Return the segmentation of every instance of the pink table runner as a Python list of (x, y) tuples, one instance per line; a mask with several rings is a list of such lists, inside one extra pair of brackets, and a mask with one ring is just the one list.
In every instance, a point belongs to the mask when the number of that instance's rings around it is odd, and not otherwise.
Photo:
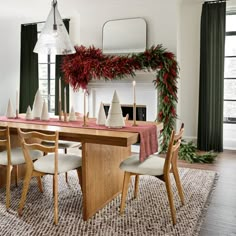
[(95, 119), (91, 119), (87, 121), (88, 126), (87, 127), (83, 127), (83, 121), (79, 120), (71, 122), (67, 122), (59, 121), (58, 118), (52, 118), (51, 117), (49, 121), (35, 120), (25, 120), (25, 118), (21, 116), (17, 119), (9, 119), (4, 116), (0, 117), (0, 121), (11, 122), (27, 123), (32, 124), (49, 125), (77, 128), (91, 129), (108, 130), (126, 132), (132, 132), (139, 133), (140, 137), (140, 162), (142, 162), (150, 155), (156, 152), (158, 147), (157, 144), (157, 132), (156, 125), (145, 123), (140, 124), (137, 126), (132, 126), (132, 124), (128, 122), (126, 122), (126, 126), (122, 128), (117, 129), (105, 127), (106, 126), (100, 126), (96, 125), (96, 123)]

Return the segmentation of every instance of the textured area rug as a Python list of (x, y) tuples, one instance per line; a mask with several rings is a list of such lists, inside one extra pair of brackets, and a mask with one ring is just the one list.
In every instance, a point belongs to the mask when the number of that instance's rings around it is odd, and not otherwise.
[(197, 235), (204, 211), (206, 211), (208, 199), (216, 179), (216, 173), (212, 171), (207, 171), (192, 169), (181, 168), (180, 172), (186, 203), (182, 207), (174, 183), (173, 186), (174, 196), (177, 215), (177, 223), (174, 227), (172, 224), (168, 201), (164, 183), (154, 177), (144, 176), (140, 177), (140, 186), (138, 199), (133, 199), (133, 179), (128, 194), (125, 212), (122, 216), (119, 215), (120, 195), (116, 198), (89, 220), (86, 222), (82, 220), (82, 195), (76, 172), (69, 172), (69, 185), (66, 184), (64, 175), (59, 175), (59, 223), (56, 227), (53, 222), (52, 176), (47, 176), (43, 177), (44, 193), (40, 193), (37, 186), (36, 180), (32, 180), (22, 218), (18, 218), (17, 210), (21, 192), (22, 184), (17, 188), (12, 185), (11, 194), (12, 201), (10, 210), (8, 213), (5, 208), (5, 189), (0, 189), (0, 235), (10, 236), (43, 235), (57, 236), (61, 235), (103, 235), (107, 236), (130, 235), (134, 236), (139, 235), (183, 235), (188, 236)]

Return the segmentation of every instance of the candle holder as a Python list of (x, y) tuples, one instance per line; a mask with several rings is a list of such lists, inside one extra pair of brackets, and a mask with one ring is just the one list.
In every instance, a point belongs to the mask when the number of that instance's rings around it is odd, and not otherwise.
[(136, 122), (136, 103), (134, 103), (133, 106), (133, 125), (131, 126), (138, 126), (138, 124)]
[(81, 126), (86, 127), (88, 126), (87, 121), (87, 117), (84, 113), (83, 118), (83, 125)]
[(58, 105), (59, 121), (60, 120), (61, 121), (62, 120), (61, 113), (62, 113), (61, 108), (61, 100), (59, 100)]
[(19, 117), (19, 112), (17, 108), (16, 110), (16, 114), (15, 118), (18, 119)]
[(67, 122), (67, 112), (64, 112), (64, 122)]

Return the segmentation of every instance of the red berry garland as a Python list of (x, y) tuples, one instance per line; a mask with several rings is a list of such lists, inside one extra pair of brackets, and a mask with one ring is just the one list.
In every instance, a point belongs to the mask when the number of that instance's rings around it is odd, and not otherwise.
[(130, 76), (135, 76), (135, 70), (152, 70), (156, 71), (156, 78), (153, 82), (159, 94), (158, 105), (158, 111), (157, 120), (164, 123), (164, 129), (162, 132), (162, 137), (161, 150), (164, 151), (167, 149), (167, 141), (169, 138), (177, 117), (175, 106), (177, 102), (177, 81), (179, 69), (173, 53), (167, 51), (160, 45), (154, 46), (142, 53), (135, 54), (131, 54), (127, 56), (118, 56), (104, 55), (101, 49), (96, 48), (93, 46), (87, 48), (83, 46), (75, 47), (77, 53), (65, 56), (64, 57), (61, 67), (64, 74), (64, 80), (71, 85), (76, 92), (79, 88), (86, 89), (89, 82), (93, 79), (103, 79), (108, 80), (121, 79)]

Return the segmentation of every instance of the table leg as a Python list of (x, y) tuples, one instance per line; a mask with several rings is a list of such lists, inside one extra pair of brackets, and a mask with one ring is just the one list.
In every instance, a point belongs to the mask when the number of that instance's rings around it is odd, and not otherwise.
[(120, 163), (125, 159), (131, 154), (131, 147), (123, 147), (107, 145), (96, 144), (88, 143), (82, 143), (82, 161), (83, 201), (83, 219), (87, 220), (114, 198), (121, 192), (123, 180), (124, 173), (119, 168)]

